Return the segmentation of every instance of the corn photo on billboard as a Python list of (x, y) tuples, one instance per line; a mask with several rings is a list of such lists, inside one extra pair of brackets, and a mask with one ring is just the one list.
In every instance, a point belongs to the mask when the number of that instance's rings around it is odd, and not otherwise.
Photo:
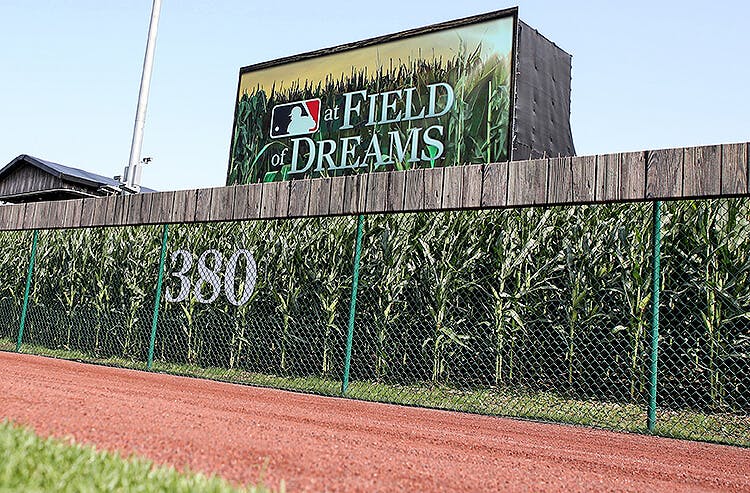
[(514, 56), (517, 24), (517, 9), (510, 9), (242, 68), (240, 74), (227, 180), (227, 185), (346, 175), (354, 173), (436, 167), (504, 161), (509, 160)]

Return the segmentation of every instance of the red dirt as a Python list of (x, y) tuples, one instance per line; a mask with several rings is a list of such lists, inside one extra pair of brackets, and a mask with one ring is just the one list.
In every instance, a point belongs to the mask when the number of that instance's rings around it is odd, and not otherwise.
[(694, 491), (707, 490), (750, 491), (750, 449), (618, 433), (583, 428), (329, 398), (106, 367), (0, 352), (0, 418), (31, 426), (42, 435), (64, 436), (105, 449), (138, 454), (159, 463), (220, 475), (240, 483), (257, 481), (261, 465), (267, 460), (266, 483), (276, 487), (283, 478), (289, 491)]

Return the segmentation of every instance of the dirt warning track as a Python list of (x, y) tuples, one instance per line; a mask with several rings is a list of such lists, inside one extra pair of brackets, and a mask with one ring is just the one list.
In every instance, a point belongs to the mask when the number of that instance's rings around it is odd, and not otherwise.
[(127, 370), (0, 352), (0, 418), (31, 426), (40, 434), (67, 437), (105, 449), (138, 454), (163, 464), (216, 474), (240, 483), (255, 481), (264, 462), (266, 483), (276, 487), (283, 478), (289, 491), (697, 491), (703, 490), (750, 491), (750, 449), (615, 433), (590, 429), (329, 398)]

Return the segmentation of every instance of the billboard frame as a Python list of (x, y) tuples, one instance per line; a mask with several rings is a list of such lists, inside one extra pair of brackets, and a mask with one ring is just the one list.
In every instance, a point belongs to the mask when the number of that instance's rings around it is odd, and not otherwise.
[[(436, 32), (457, 28), (494, 20), (511, 17), (513, 21), (512, 44), (510, 64), (511, 68), (510, 79), (510, 99), (505, 153), (508, 161), (512, 160), (516, 100), (517, 96), (516, 81), (518, 54), (519, 23), (518, 6), (429, 25), (339, 45), (257, 63), (242, 67), (239, 71), (233, 116), (226, 178), (225, 182), (229, 178), (231, 170), (233, 150), (241, 94), (240, 94), (243, 75), (261, 70), (329, 55), (339, 54), (358, 49), (377, 45), (393, 41), (402, 40)], [(458, 166), (483, 163), (454, 163), (448, 166)], [(300, 178), (307, 180), (312, 178)]]

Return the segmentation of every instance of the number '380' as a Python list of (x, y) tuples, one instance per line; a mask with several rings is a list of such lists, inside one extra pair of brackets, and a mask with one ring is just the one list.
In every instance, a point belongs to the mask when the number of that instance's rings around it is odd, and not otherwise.
[[(191, 271), (193, 267), (193, 256), (191, 252), (184, 250), (175, 250), (171, 256), (172, 266), (181, 266), (169, 275), (179, 280), (179, 291), (175, 294), (168, 286), (165, 293), (165, 299), (169, 302), (180, 302), (186, 299), (192, 290), (196, 300), (202, 303), (211, 303), (217, 299), (223, 288), (226, 299), (233, 305), (240, 306), (246, 303), (250, 299), (255, 287), (257, 276), (257, 267), (254, 257), (249, 251), (242, 249), (237, 250), (226, 263), (223, 255), (218, 250), (212, 249), (203, 252), (198, 259), (197, 270), (199, 277), (193, 286), (191, 279)], [(237, 265), (242, 257), (245, 261), (244, 281), (240, 284), (242, 292), (237, 293)], [(223, 272), (223, 287), (222, 284), (222, 268)]]

